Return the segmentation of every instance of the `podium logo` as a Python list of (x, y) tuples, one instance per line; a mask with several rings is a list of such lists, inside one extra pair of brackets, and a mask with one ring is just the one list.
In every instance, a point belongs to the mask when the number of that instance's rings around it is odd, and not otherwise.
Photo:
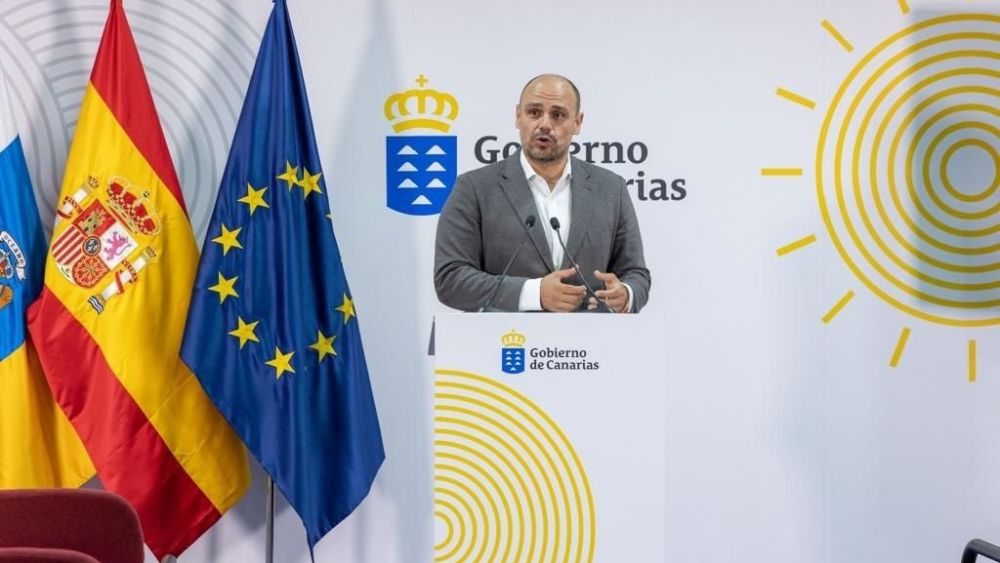
[[(416, 80), (418, 88), (394, 93), (387, 98), (384, 105), (385, 118), (391, 123), (394, 132), (406, 134), (386, 136), (387, 207), (398, 212), (411, 215), (431, 215), (439, 213), (450, 194), (457, 177), (457, 137), (447, 135), (460, 110), (457, 100), (450, 94), (425, 87), (429, 80), (421, 74)], [(409, 134), (415, 131), (431, 131), (437, 134), (423, 135)]]
[[(962, 328), (967, 335), (968, 380), (976, 381), (976, 342), (972, 331), (1000, 324), (1000, 117), (997, 103), (1000, 15), (987, 13), (957, 13), (918, 19), (862, 54), (829, 99), (815, 99), (779, 86), (776, 95), (821, 117), (813, 162), (761, 169), (764, 177), (812, 177), (827, 240), (856, 279), (856, 288), (846, 290), (821, 319), (827, 324), (843, 313), (856, 295), (854, 289), (863, 289), (908, 317), (896, 337), (886, 336), (888, 365), (896, 368), (902, 359), (914, 322)], [(827, 20), (821, 22), (834, 50), (837, 45), (850, 56), (856, 53), (849, 28), (842, 31)], [(809, 247), (823, 235), (800, 233), (799, 238), (777, 249), (778, 257)], [(906, 0), (898, 0), (904, 15), (910, 11)]]
[(501, 347), (501, 368), (504, 373), (511, 374), (520, 374), (524, 372), (525, 366), (525, 353), (524, 344), (526, 340), (525, 336), (513, 330), (501, 336), (502, 349)]

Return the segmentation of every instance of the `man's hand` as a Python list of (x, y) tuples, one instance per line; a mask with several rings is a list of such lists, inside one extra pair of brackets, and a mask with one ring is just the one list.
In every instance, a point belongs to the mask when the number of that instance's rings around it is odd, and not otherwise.
[[(612, 311), (616, 313), (626, 312), (626, 308), (628, 301), (628, 291), (614, 273), (607, 273), (596, 271), (594, 273), (598, 280), (604, 282), (605, 289), (596, 291), (595, 294), (600, 300), (605, 302)], [(588, 304), (588, 308), (592, 309), (597, 307), (597, 303), (592, 297)]]
[(541, 305), (544, 310), (559, 312), (569, 312), (578, 308), (586, 294), (586, 288), (582, 285), (574, 285), (564, 284), (562, 280), (571, 277), (575, 274), (575, 270), (571, 268), (552, 272), (541, 279), (540, 288), (540, 297)]

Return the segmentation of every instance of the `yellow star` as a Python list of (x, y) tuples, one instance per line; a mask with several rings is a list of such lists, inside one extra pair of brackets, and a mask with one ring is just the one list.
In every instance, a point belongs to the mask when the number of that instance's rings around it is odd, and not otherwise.
[(218, 276), (218, 283), (208, 289), (219, 294), (220, 305), (224, 302), (227, 297), (239, 297), (238, 293), (235, 290), (235, 284), (238, 279), (238, 275), (230, 279), (226, 279), (219, 271)]
[(249, 182), (247, 185), (247, 195), (244, 197), (237, 200), (239, 202), (247, 204), (249, 206), (251, 217), (254, 213), (257, 207), (269, 208), (269, 204), (264, 200), (264, 192), (268, 189), (266, 186), (258, 190), (256, 190)]
[(334, 309), (341, 312), (344, 314), (344, 325), (348, 322), (352, 316), (356, 316), (355, 313), (353, 302), (345, 293), (343, 296), (343, 301), (342, 305)]
[(299, 184), (304, 189), (304, 199), (314, 192), (318, 193), (322, 193), (322, 191), (318, 184), (318, 182), (323, 173), (320, 172), (312, 175), (304, 167), (303, 172), (303, 177)]
[(313, 344), (309, 348), (316, 350), (319, 355), (319, 361), (321, 362), (326, 355), (338, 356), (333, 346), (333, 342), (336, 338), (336, 334), (327, 338), (323, 335), (321, 331), (318, 331), (317, 342)]
[(225, 224), (221, 224), (222, 233), (211, 241), (220, 244), (223, 248), (224, 257), (232, 247), (243, 249), (243, 247), (237, 238), (242, 228), (237, 228), (233, 230), (228, 229)]
[(284, 173), (277, 176), (277, 179), (285, 181), (289, 190), (291, 190), (293, 186), (299, 185), (298, 172), (298, 166), (292, 167), (290, 163), (286, 160), (286, 168)]
[(236, 337), (240, 340), (240, 349), (242, 349), (248, 341), (259, 342), (259, 340), (254, 332), (255, 328), (259, 323), (259, 320), (251, 323), (246, 323), (242, 318), (238, 316), (238, 328), (227, 333), (230, 335)]
[(264, 364), (275, 368), (276, 374), (276, 379), (280, 379), (285, 371), (295, 373), (295, 371), (291, 365), (291, 359), (295, 352), (290, 352), (286, 354), (282, 353), (278, 347), (275, 347), (275, 358)]

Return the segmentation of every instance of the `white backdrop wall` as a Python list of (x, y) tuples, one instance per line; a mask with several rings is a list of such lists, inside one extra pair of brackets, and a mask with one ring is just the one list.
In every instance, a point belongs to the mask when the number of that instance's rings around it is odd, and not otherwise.
[[(582, 90), (585, 119), (580, 141), (640, 143), (647, 149), (644, 161), (607, 164), (624, 177), (674, 185), (665, 200), (641, 199), (638, 185), (631, 185), (654, 281), (648, 311), (668, 314), (666, 444), (635, 443), (636, 458), (620, 461), (624, 476), (646, 448), (666, 448), (666, 561), (824, 562), (955, 561), (970, 537), (1000, 540), (1000, 455), (994, 445), (1000, 430), (1000, 356), (996, 327), (961, 327), (922, 319), (889, 304), (850, 270), (823, 221), (814, 174), (823, 119), (845, 77), (879, 42), (917, 22), (952, 13), (1000, 14), (998, 0), (737, 1), (649, 0), (480, 3), (443, 0), (357, 0), (350, 2), (288, 0), (307, 82), (337, 233), (357, 305), (388, 456), (371, 495), (358, 511), (317, 546), (317, 561), (404, 562), (429, 560), (434, 545), (428, 343), (432, 315), (447, 310), (436, 301), (431, 277), (436, 216), (412, 217), (386, 208), (385, 137), (393, 133), (382, 113), (385, 97), (413, 87), (418, 74), (459, 100), (461, 111), (449, 134), (457, 136), (459, 170), (477, 168), (476, 141), (493, 150), (517, 139), (513, 111), (522, 83), (542, 71), (568, 74)], [(271, 1), (125, 0), (198, 238), (202, 239)], [(104, 0), (0, 0), (0, 64), (8, 75), (41, 211), (50, 220), (77, 112), (107, 10)], [(263, 479), (258, 467), (248, 496), (182, 557), (182, 561), (263, 562)], [(278, 500), (277, 561), (308, 562), (303, 529), (290, 507)], [(988, 184), (995, 167), (971, 153), (954, 166), (955, 182)], [(815, 242), (778, 258), (776, 250), (811, 234)], [(911, 331), (895, 368), (889, 365), (904, 326)], [(763, 176), (764, 168), (802, 168), (802, 176)], [(849, 290), (854, 296), (827, 324), (820, 321)], [(814, 109), (776, 94), (778, 86), (814, 102)], [(955, 313), (960, 318), (997, 316), (994, 307)], [(970, 382), (969, 340), (977, 341), (975, 382)], [(850, 51), (820, 24), (825, 20), (838, 30)], [(985, 50), (1000, 53), (996, 40), (985, 40)], [(969, 63), (996, 70), (996, 60)], [(984, 77), (981, 84), (996, 89), (995, 78)]]

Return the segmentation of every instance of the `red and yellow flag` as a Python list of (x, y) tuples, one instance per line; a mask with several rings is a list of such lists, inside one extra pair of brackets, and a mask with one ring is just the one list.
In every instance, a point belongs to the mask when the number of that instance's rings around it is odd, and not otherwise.
[(83, 101), (57, 207), (57, 220), (47, 258), (44, 290), (28, 311), (29, 327), (54, 397), (82, 438), (105, 488), (123, 496), (137, 509), (147, 544), (158, 558), (180, 554), (242, 497), (250, 480), (244, 447), (178, 355), (198, 256), (184, 201), (131, 31), (120, 0), (113, 1)]

